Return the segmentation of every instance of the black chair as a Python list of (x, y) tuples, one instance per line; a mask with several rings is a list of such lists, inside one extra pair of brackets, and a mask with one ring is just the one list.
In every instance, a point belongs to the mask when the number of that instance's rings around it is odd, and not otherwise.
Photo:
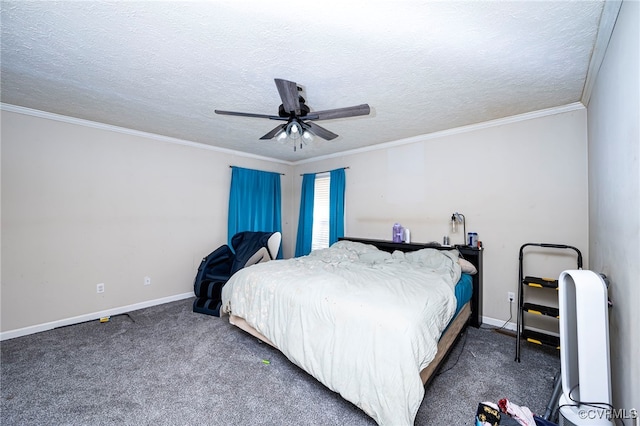
[(223, 287), (232, 275), (240, 269), (262, 262), (275, 259), (280, 248), (281, 232), (258, 232), (246, 231), (235, 234), (231, 240), (231, 247), (224, 245), (218, 248), (202, 260), (194, 281), (194, 292), (196, 296), (193, 305), (194, 312), (216, 316), (220, 317), (221, 299), (221, 292)]

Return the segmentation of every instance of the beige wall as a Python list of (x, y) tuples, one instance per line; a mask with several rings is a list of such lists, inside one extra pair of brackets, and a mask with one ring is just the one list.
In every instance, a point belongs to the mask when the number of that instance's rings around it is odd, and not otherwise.
[[(173, 143), (143, 136), (2, 111), (2, 248), (1, 327), (2, 332), (53, 322), (117, 308), (192, 293), (193, 277), (202, 257), (226, 241), (228, 197), (231, 165), (287, 173), (282, 179), (283, 194), (290, 194), (290, 165), (220, 151)], [(283, 211), (291, 211), (291, 198), (283, 195)], [(105, 293), (96, 294), (97, 283), (105, 283)], [(145, 276), (151, 277), (151, 286), (143, 286)], [(292, 251), (286, 241), (285, 254)]]
[[(301, 173), (313, 172), (348, 166), (346, 173), (346, 235), (390, 240), (393, 222), (398, 222), (411, 230), (412, 240), (416, 242), (442, 241), (443, 236), (448, 234), (449, 219), (455, 210), (466, 215), (467, 231), (477, 232), (484, 247), (484, 314), (488, 320), (500, 325), (509, 318), (510, 307), (507, 298), (507, 291), (517, 292), (519, 247), (526, 242), (546, 242), (573, 245), (580, 249), (588, 265), (588, 215), (586, 136), (586, 109), (580, 108), (568, 112), (458, 132), (445, 136), (425, 137), (423, 141), (296, 165), (294, 175), (294, 200), (299, 200)], [(556, 265), (547, 258), (529, 265), (543, 276), (558, 276), (565, 264)], [(463, 242), (461, 230), (457, 235), (451, 235), (452, 242)], [(516, 318), (514, 305), (512, 322)]]
[[(587, 258), (586, 110), (573, 107), (562, 113), (499, 122), (391, 144), (384, 148), (291, 165), (192, 145), (182, 145), (140, 135), (47, 119), (8, 111), (2, 113), (2, 332), (10, 331), (166, 298), (190, 295), (193, 276), (201, 258), (226, 240), (226, 217), (231, 164), (283, 173), (283, 248), (285, 257), (293, 256), (300, 194), (301, 173), (321, 171), (347, 166), (346, 235), (375, 238), (390, 238), (391, 225), (396, 221), (411, 229), (414, 242), (440, 241), (448, 231), (448, 220), (454, 210), (466, 214), (468, 231), (477, 231), (485, 247), (484, 316), (495, 324), (510, 318), (506, 291), (517, 291), (517, 256), (520, 245), (530, 241), (560, 242), (577, 246)], [(105, 283), (106, 293), (96, 294), (96, 283)], [(453, 242), (463, 242), (461, 232), (451, 236)], [(143, 286), (144, 276), (151, 276), (152, 286)]]
[[(195, 269), (203, 255), (225, 242), (230, 164), (283, 172), (283, 247), (285, 258), (294, 255), (301, 174), (347, 166), (346, 235), (388, 239), (395, 220), (412, 230), (412, 239), (417, 242), (440, 241), (448, 232), (448, 220), (454, 210), (466, 215), (468, 231), (477, 231), (485, 247), (484, 316), (496, 323), (509, 319), (510, 307), (506, 299), (506, 291), (517, 291), (517, 252), (522, 243), (534, 241), (566, 243), (580, 248), (587, 261), (586, 112), (581, 108), (570, 108), (567, 112), (432, 135), (378, 149), (291, 165), (109, 130), (2, 111), (2, 331), (13, 330), (163, 298), (189, 294)], [(96, 283), (105, 283), (106, 293), (96, 294)], [(463, 242), (461, 232), (451, 236), (453, 242)], [(143, 286), (144, 276), (152, 277), (152, 286)], [(542, 273), (546, 265), (534, 265)]]
[(640, 86), (639, 82), (640, 68), (640, 3), (633, 1), (624, 1), (588, 106), (589, 158), (589, 223), (591, 259), (592, 269), (606, 274), (611, 282), (609, 293), (614, 305), (610, 312), (610, 338), (613, 400), (616, 408), (630, 410), (634, 408), (640, 411), (640, 364), (638, 360), (640, 348), (640, 166), (638, 161), (640, 148)]

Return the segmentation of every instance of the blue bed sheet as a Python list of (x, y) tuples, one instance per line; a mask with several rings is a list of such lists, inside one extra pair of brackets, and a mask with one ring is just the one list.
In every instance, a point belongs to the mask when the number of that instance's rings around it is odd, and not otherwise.
[(454, 289), (455, 295), (457, 300), (457, 304), (455, 313), (454, 318), (462, 308), (471, 298), (473, 289), (472, 276), (463, 272), (460, 279), (456, 285)]
[(457, 304), (455, 313), (450, 322), (445, 329), (442, 334), (444, 334), (465, 304), (471, 300), (473, 288), (472, 276), (463, 272), (460, 279), (454, 288), (454, 292), (457, 300)]

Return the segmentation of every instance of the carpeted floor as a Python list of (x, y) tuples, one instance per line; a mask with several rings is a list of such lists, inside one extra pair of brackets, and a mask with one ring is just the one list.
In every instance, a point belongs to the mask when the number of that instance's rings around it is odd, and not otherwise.
[[(192, 298), (113, 317), (108, 323), (89, 322), (1, 342), (1, 425), (366, 425), (375, 423), (369, 417), (287, 360), (282, 354), (229, 324), (228, 320), (192, 313), (191, 308)], [(543, 413), (552, 391), (553, 376), (559, 371), (559, 358), (555, 351), (528, 344), (524, 344), (521, 364), (514, 362), (515, 341), (512, 337), (484, 329), (468, 328), (439, 374), (429, 386), (416, 420), (416, 425), (472, 425), (478, 402), (506, 398), (519, 405), (527, 406), (537, 413)]]

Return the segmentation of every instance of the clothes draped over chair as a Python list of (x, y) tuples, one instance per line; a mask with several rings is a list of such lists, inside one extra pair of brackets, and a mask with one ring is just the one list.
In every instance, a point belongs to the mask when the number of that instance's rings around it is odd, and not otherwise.
[(281, 234), (277, 232), (258, 232), (246, 231), (235, 234), (231, 240), (231, 246), (223, 245), (215, 250), (203, 259), (198, 269), (194, 283), (194, 291), (196, 298), (193, 305), (194, 312), (216, 316), (220, 316), (221, 296), (222, 289), (231, 276), (241, 269), (256, 264), (275, 259), (281, 243)]

